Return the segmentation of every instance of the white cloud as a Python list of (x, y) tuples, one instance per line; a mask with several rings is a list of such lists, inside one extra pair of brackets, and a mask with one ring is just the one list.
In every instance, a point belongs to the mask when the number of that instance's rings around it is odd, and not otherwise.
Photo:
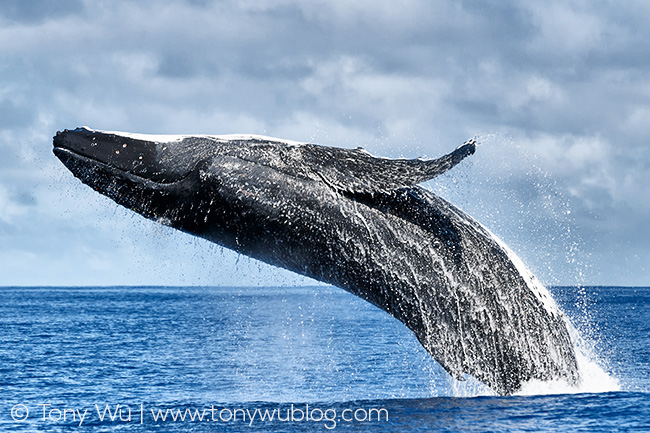
[(629, 108), (629, 112), (623, 124), (623, 128), (631, 138), (641, 141), (644, 141), (650, 138), (650, 106), (646, 104), (642, 105), (633, 105)]
[(533, 21), (539, 28), (539, 33), (533, 42), (533, 47), (545, 51), (549, 54), (551, 49), (554, 55), (586, 54), (591, 50), (601, 46), (605, 31), (605, 25), (602, 17), (598, 15), (599, 9), (594, 9), (592, 3), (579, 0), (571, 1), (550, 1), (537, 3), (533, 2), (527, 4), (533, 14)]
[(301, 82), (301, 86), (316, 99), (326, 102), (329, 106), (342, 112), (353, 110), (371, 115), (378, 119), (388, 120), (414, 114), (412, 108), (417, 107), (419, 113), (429, 113), (438, 109), (449, 92), (448, 84), (441, 79), (378, 71), (361, 59), (345, 56), (327, 60), (314, 65), (314, 73)]
[(591, 136), (585, 137), (581, 136), (561, 135), (561, 136), (545, 134), (530, 140), (528, 145), (533, 148), (535, 153), (543, 159), (543, 164), (553, 169), (556, 174), (561, 175), (565, 175), (592, 168), (601, 168), (612, 160), (613, 152), (610, 144), (596, 136)]
[(28, 211), (28, 207), (18, 203), (12, 198), (8, 189), (4, 186), (0, 184), (0, 221), (14, 226), (18, 217), (25, 215)]

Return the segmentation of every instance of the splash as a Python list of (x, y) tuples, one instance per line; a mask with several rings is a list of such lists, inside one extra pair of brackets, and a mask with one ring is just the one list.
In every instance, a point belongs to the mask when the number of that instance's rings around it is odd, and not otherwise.
[[(582, 337), (577, 329), (576, 329), (567, 318), (565, 322), (574, 345), (579, 372), (581, 379), (579, 383), (574, 385), (562, 380), (553, 380), (549, 381), (533, 380), (524, 383), (520, 391), (513, 394), (517, 396), (554, 395), (566, 394), (603, 393), (621, 391), (621, 385), (618, 379), (607, 371), (606, 361), (597, 355), (593, 344)], [(465, 375), (465, 381), (458, 381), (448, 376), (447, 394), (455, 397), (466, 398), (485, 396), (498, 396), (495, 392), (484, 384), (470, 376)]]
[(606, 371), (606, 367), (603, 364), (603, 360), (598, 357), (593, 348), (593, 345), (586, 340), (582, 338), (577, 329), (567, 320), (567, 327), (574, 344), (581, 380), (576, 386), (572, 386), (566, 382), (562, 381), (550, 381), (544, 382), (535, 380), (525, 383), (520, 392), (515, 394), (524, 396), (537, 395), (560, 394), (595, 393), (615, 392), (621, 390), (620, 382), (616, 378)]

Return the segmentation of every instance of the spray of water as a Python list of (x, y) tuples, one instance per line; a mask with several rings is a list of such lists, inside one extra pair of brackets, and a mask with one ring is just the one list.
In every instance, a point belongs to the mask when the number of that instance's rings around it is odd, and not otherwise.
[(620, 391), (621, 387), (618, 380), (606, 371), (606, 367), (603, 363), (603, 361), (594, 350), (594, 345), (590, 341), (583, 338), (575, 327), (567, 320), (566, 323), (575, 346), (579, 370), (581, 376), (581, 380), (579, 384), (573, 386), (563, 381), (531, 381), (526, 383), (518, 395), (563, 394), (588, 393), (596, 393)]

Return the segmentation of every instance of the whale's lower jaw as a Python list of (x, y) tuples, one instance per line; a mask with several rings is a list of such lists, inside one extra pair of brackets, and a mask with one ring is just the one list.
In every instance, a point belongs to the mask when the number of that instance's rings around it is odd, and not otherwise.
[[(79, 138), (89, 130), (59, 133), (55, 139), (55, 154), (82, 182), (137, 213), (263, 261), (341, 287), (391, 314), (412, 330), (420, 343), (454, 377), (461, 380), (469, 373), (503, 396), (515, 393), (529, 380), (563, 380), (574, 385), (580, 379), (573, 345), (561, 313), (546, 290), (504, 244), (474, 219), (436, 195), (417, 186), (379, 189), (371, 182), (351, 179), (349, 189), (338, 189), (347, 175), (341, 167), (363, 170), (373, 168), (372, 156), (339, 149), (328, 155), (328, 148), (277, 142), (247, 144), (246, 140), (231, 142), (208, 160), (193, 158), (191, 147), (198, 139), (175, 143), (184, 156), (175, 168), (173, 154), (166, 153), (164, 164), (153, 161), (156, 171), (136, 161), (137, 175), (126, 170), (130, 161), (116, 158), (118, 168), (100, 159), (106, 152), (93, 155)], [(74, 144), (89, 154), (80, 155), (56, 145), (76, 133)], [(312, 169), (312, 164), (339, 160), (342, 154), (351, 161)], [(151, 141), (140, 142), (131, 136), (126, 146), (150, 146)], [(399, 161), (397, 172), (408, 169), (408, 161)], [(390, 160), (380, 160), (379, 168), (390, 168)], [(120, 145), (111, 132), (110, 145)], [(105, 139), (99, 131), (92, 131), (92, 136)], [(141, 175), (156, 172), (155, 180)], [(365, 175), (361, 171), (350, 174), (351, 178)], [(205, 153), (210, 143), (199, 143)], [(390, 185), (390, 179), (381, 178), (382, 185)], [(170, 174), (160, 170), (170, 166)], [(159, 179), (175, 179), (166, 184)], [(400, 182), (411, 177), (402, 175)], [(451, 164), (449, 158), (440, 163)]]

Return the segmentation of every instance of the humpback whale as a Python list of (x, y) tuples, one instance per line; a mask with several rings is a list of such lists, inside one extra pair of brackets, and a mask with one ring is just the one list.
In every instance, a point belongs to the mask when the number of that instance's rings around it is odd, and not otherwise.
[(422, 345), (452, 377), (462, 380), (471, 375), (502, 395), (513, 394), (528, 380), (563, 380), (574, 385), (580, 380), (574, 348), (565, 319), (548, 292), (504, 243), (470, 216), (418, 184), (442, 174), (476, 151), (476, 142), (472, 139), (448, 154), (436, 159), (389, 159), (374, 156), (360, 148), (352, 150), (251, 135), (167, 136), (100, 131), (84, 127), (55, 133), (54, 153), (79, 180), (121, 205), (149, 218), (254, 258), (339, 287), (367, 301), (405, 323)]

